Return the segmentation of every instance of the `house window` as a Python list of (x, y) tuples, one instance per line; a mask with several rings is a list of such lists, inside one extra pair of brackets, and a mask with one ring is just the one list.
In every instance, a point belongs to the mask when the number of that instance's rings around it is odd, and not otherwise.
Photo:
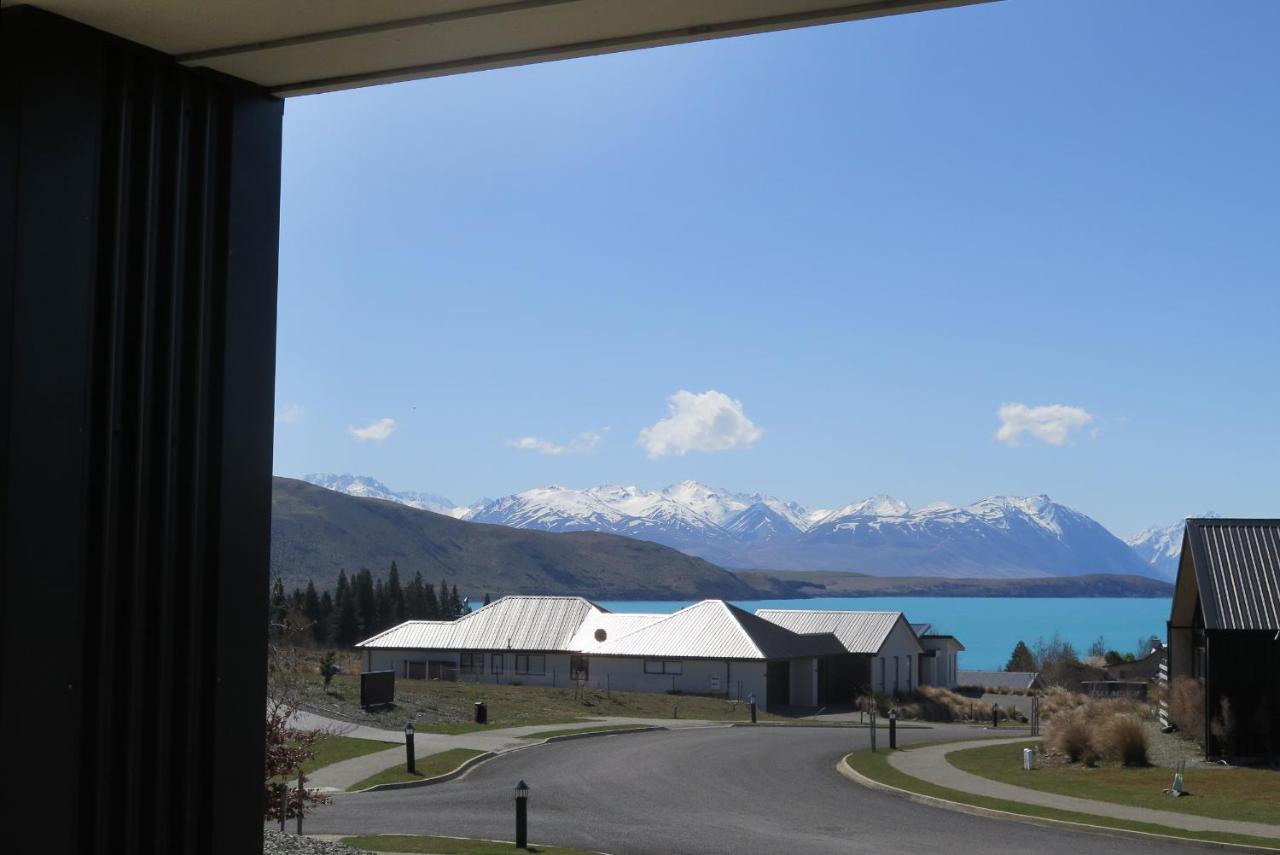
[(646, 674), (659, 675), (682, 675), (683, 671), (683, 665), (682, 661), (674, 660), (645, 660), (644, 665), (644, 671)]
[(522, 675), (545, 675), (545, 655), (537, 655), (517, 654), (515, 657), (515, 673)]
[(491, 673), (495, 674), (502, 674), (504, 670), (504, 654), (492, 654), (491, 659)]
[(479, 674), (484, 672), (484, 653), (461, 653), (459, 670), (464, 673)]

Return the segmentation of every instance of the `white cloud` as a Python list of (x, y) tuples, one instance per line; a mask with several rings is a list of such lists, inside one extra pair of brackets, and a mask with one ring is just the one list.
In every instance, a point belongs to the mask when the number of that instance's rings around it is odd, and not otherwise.
[(699, 394), (681, 390), (668, 398), (670, 414), (653, 425), (640, 430), (639, 442), (651, 459), (673, 454), (682, 456), (691, 451), (721, 451), (749, 447), (761, 438), (763, 431), (744, 414), (741, 402), (713, 389)]
[(349, 426), (348, 430), (352, 437), (361, 441), (369, 441), (382, 442), (389, 438), (396, 429), (396, 421), (391, 418), (383, 418), (362, 427)]
[(1094, 421), (1094, 417), (1083, 408), (1069, 405), (1057, 404), (1031, 406), (1021, 403), (1005, 403), (996, 412), (1002, 424), (996, 433), (996, 439), (1010, 446), (1018, 446), (1024, 434), (1052, 445), (1059, 446), (1066, 445), (1073, 433)]
[(284, 404), (276, 409), (274, 421), (278, 424), (292, 424), (298, 422), (301, 418), (303, 413), (303, 409), (300, 405), (294, 404)]
[(555, 455), (589, 453), (599, 446), (604, 440), (603, 433), (609, 430), (605, 427), (604, 432), (584, 431), (568, 443), (559, 444), (552, 441), (530, 436), (507, 440), (506, 444), (510, 447), (525, 450), (530, 450), (549, 455)]

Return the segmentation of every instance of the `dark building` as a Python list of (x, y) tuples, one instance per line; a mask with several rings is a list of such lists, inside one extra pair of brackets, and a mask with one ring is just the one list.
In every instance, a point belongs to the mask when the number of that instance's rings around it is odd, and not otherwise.
[[(1280, 519), (1187, 519), (1168, 632), (1168, 663), (1170, 680), (1186, 676), (1201, 682), (1205, 722), (1202, 737), (1208, 755), (1229, 754), (1243, 756), (1274, 755), (1280, 741)], [(1234, 727), (1225, 741), (1213, 736), (1213, 720), (1222, 718), (1224, 698), (1229, 704)]]

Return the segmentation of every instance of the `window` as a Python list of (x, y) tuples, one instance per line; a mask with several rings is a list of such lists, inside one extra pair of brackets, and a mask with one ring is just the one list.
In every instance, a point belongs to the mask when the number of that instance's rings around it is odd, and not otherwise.
[(900, 656), (894, 656), (894, 661), (895, 665), (894, 672), (894, 692), (896, 695), (899, 691), (899, 678)]
[(906, 656), (906, 686), (908, 691), (911, 691), (912, 687), (912, 656)]
[(491, 673), (496, 674), (501, 674), (504, 670), (504, 654), (496, 653), (491, 655)]
[(464, 673), (471, 673), (478, 674), (484, 672), (484, 654), (480, 653), (461, 653), (460, 660), (459, 670)]
[(515, 673), (525, 675), (545, 675), (545, 655), (537, 655), (517, 654), (515, 657)]
[(658, 675), (682, 675), (683, 671), (683, 662), (676, 660), (645, 660), (644, 665), (644, 671), (647, 674)]

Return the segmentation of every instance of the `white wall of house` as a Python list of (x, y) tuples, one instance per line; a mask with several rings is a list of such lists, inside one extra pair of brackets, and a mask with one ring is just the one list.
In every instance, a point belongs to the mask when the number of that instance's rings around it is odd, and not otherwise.
[(919, 685), (919, 676), (917, 672), (918, 655), (923, 649), (906, 622), (899, 619), (872, 660), (871, 682), (874, 691), (890, 694), (911, 691)]
[(497, 651), (456, 651), (409, 649), (366, 649), (365, 654), (365, 666), (367, 670), (393, 670), (398, 678), (408, 679), (414, 664), (447, 663), (452, 666), (458, 681), (547, 686), (571, 686), (570, 653), (529, 653), (511, 650)]
[(924, 684), (955, 688), (958, 669), (957, 657), (959, 649), (957, 642), (951, 638), (924, 638), (919, 641), (925, 650), (932, 650), (935, 654), (932, 660), (932, 667), (926, 669), (922, 680)]
[(767, 703), (766, 694), (765, 663), (756, 661), (591, 656), (589, 660), (590, 683), (593, 687), (614, 689), (622, 691), (665, 692), (673, 690), (695, 694), (714, 694), (727, 692), (729, 697), (745, 700), (754, 692), (758, 705), (763, 706)]

